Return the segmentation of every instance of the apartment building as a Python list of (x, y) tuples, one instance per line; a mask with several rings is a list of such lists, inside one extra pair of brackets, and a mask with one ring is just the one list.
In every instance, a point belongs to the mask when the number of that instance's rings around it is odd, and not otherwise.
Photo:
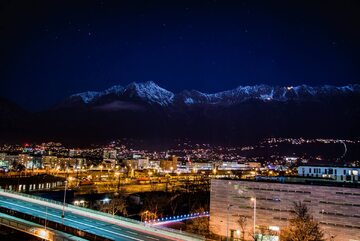
[[(239, 240), (244, 233), (246, 240), (252, 240), (254, 233), (257, 238), (262, 236), (262, 240), (273, 241), (279, 240), (279, 236), (282, 229), (287, 226), (288, 222), (292, 215), (293, 205), (293, 201), (300, 201), (307, 205), (314, 219), (318, 221), (325, 234), (326, 240), (345, 241), (360, 241), (360, 187), (353, 184), (347, 187), (345, 183), (334, 182), (331, 187), (328, 181), (322, 185), (313, 185), (293, 182), (289, 183), (283, 182), (235, 180), (213, 179), (211, 183), (210, 224), (210, 230), (216, 234), (229, 238), (229, 240)], [(246, 221), (242, 224), (238, 220)]]

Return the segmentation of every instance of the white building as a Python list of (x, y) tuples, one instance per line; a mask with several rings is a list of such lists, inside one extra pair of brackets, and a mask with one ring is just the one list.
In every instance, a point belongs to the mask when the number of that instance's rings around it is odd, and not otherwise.
[(123, 162), (127, 167), (131, 167), (132, 169), (139, 170), (145, 169), (149, 167), (150, 166), (149, 159), (150, 158), (144, 158), (140, 159), (135, 159), (127, 160), (123, 160)]
[(4, 161), (6, 157), (6, 153), (0, 153), (0, 160), (3, 161)]
[(348, 167), (326, 166), (314, 166), (309, 165), (305, 166), (299, 166), (298, 169), (298, 174), (299, 176), (310, 177), (320, 177), (334, 179), (335, 181), (344, 182), (358, 182), (360, 179), (359, 177), (360, 169), (359, 167)]
[[(237, 241), (244, 240), (254, 240), (254, 233), (258, 240), (269, 241), (278, 241), (281, 233), (288, 225), (290, 220), (293, 216), (294, 201), (299, 201), (306, 205), (310, 213), (323, 231), (325, 240), (344, 241), (360, 241), (360, 224), (359, 220), (360, 206), (360, 190), (359, 185), (355, 185), (351, 183), (333, 183), (322, 182), (326, 185), (318, 184), (314, 185), (308, 184), (267, 181), (236, 180), (222, 179), (211, 179), (210, 204), (210, 216), (209, 229), (215, 234), (222, 236), (222, 240)], [(240, 225), (239, 221), (240, 218), (245, 221)]]
[(218, 170), (249, 170), (262, 167), (261, 166), (260, 163), (253, 162), (249, 163), (245, 163), (231, 162), (223, 162), (218, 168)]
[(69, 152), (69, 156), (72, 157), (80, 156), (82, 152), (80, 149), (70, 149)]
[(48, 155), (50, 156), (42, 156), (42, 161), (44, 169), (45, 168), (55, 168), (58, 163), (58, 159), (57, 156), (52, 156)]
[(104, 149), (103, 152), (103, 159), (116, 159), (117, 157), (117, 150), (113, 149)]

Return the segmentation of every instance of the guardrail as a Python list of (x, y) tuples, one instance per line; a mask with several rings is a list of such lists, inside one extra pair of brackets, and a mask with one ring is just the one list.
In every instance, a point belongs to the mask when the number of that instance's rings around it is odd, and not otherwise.
[(63, 225), (47, 219), (43, 217), (35, 217), (28, 214), (17, 211), (12, 210), (5, 207), (0, 207), (0, 220), (1, 224), (20, 231), (23, 232), (40, 237), (43, 240), (69, 241), (70, 240), (75, 241), (96, 240), (101, 241), (109, 241), (109, 239), (81, 230), (71, 227)]
[[(161, 230), (178, 235), (181, 235), (196, 238), (194, 239), (204, 240), (204, 237), (198, 235), (169, 228), (164, 227), (156, 226), (156, 228), (151, 226), (146, 223), (128, 218), (117, 216), (102, 212), (94, 210), (65, 203), (65, 204), (65, 207), (79, 210), (85, 212), (103, 216), (105, 217), (112, 218), (119, 221), (126, 222), (139, 225), (153, 229), (155, 230), (153, 231)], [(61, 202), (36, 196), (31, 195), (10, 190), (7, 190), (0, 188), (0, 192), (4, 192), (14, 194), (28, 198), (46, 202), (49, 203), (58, 205), (63, 206), (64, 204), (63, 202)]]
[(205, 217), (209, 217), (209, 212), (207, 211), (203, 211), (205, 212), (201, 212), (186, 214), (180, 215), (170, 216), (159, 218), (147, 220), (143, 221), (146, 223), (157, 225), (170, 222), (176, 222), (185, 220), (190, 219)]

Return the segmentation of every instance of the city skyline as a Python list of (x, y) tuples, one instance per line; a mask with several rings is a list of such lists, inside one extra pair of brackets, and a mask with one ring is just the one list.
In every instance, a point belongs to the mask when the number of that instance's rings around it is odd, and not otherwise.
[[(59, 231), (93, 240), (104, 237), (114, 240), (130, 240), (146, 233), (144, 240), (174, 240), (211, 240), (250, 241), (254, 235), (276, 241), (287, 240), (284, 236), (293, 234), (290, 229), (296, 228), (296, 207), (304, 207), (308, 215), (301, 222), (315, 224), (318, 230), (318, 241), (334, 241), (355, 240), (359, 238), (357, 219), (360, 173), (358, 155), (360, 140), (275, 138), (270, 138), (253, 145), (227, 147), (192, 143), (180, 143), (170, 149), (156, 150), (137, 149), (123, 141), (114, 141), (104, 146), (73, 149), (54, 142), (35, 144), (0, 146), (0, 208), (2, 212), (2, 221), (17, 218), (11, 225), (25, 223), (38, 227), (27, 233), (40, 237), (65, 235)], [(11, 235), (22, 241), (20, 232), (15, 233), (2, 229), (2, 236)], [(314, 233), (314, 229), (305, 227), (301, 231), (311, 237)], [(93, 222), (104, 226), (87, 229)], [(45, 223), (45, 229), (38, 225)], [(302, 238), (308, 241), (313, 239)]]
[(0, 239), (18, 241), (28, 240), (165, 241), (360, 241), (360, 0), (299, 1), (277, 0), (62, 0), (8, 1), (0, 1)]

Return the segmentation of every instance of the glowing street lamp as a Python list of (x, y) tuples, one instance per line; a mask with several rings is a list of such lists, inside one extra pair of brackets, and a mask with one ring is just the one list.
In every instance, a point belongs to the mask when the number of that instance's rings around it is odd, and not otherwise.
[(256, 233), (256, 199), (257, 198), (253, 197), (250, 199), (254, 204), (254, 212), (253, 217), (254, 215), (253, 220), (253, 230), (254, 240), (256, 240), (256, 235), (255, 237)]
[(117, 193), (119, 193), (120, 183), (120, 172), (116, 172), (115, 174), (118, 178), (117, 191)]
[(39, 237), (43, 239), (48, 240), (49, 238), (49, 231), (48, 231), (45, 229), (36, 229), (34, 233)]
[(101, 164), (100, 169), (100, 182), (101, 180), (103, 167)]
[(234, 205), (228, 204), (227, 209), (227, 218), (226, 233), (226, 241), (228, 241), (228, 237), (229, 227), (229, 214), (230, 208)]

